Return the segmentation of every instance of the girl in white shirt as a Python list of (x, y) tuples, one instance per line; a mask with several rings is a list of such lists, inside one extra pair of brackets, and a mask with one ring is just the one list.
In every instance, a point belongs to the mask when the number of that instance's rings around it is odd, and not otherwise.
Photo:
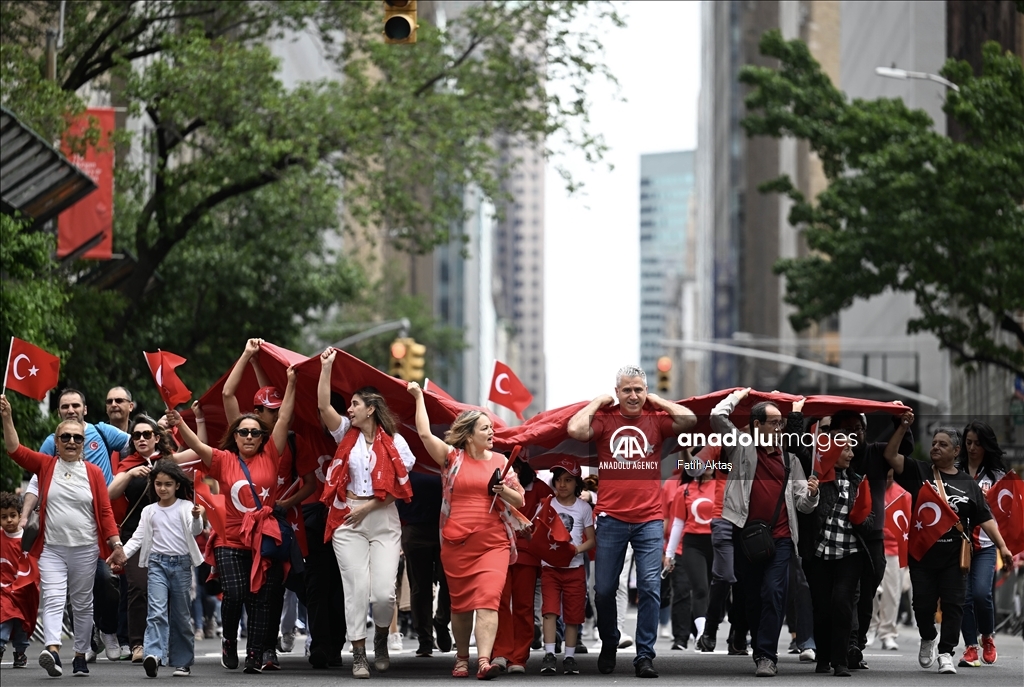
[(204, 508), (192, 503), (193, 491), (192, 483), (177, 464), (167, 458), (154, 462), (149, 478), (153, 490), (159, 500), (143, 509), (140, 524), (125, 547), (125, 554), (129, 557), (139, 552), (139, 566), (148, 567), (148, 612), (143, 649), (145, 656), (143, 663), (147, 676), (155, 678), (160, 664), (175, 666), (174, 676), (189, 676), (194, 657), (194, 638), (190, 624), (190, 594), (193, 568), (204, 560), (194, 537), (202, 531)]

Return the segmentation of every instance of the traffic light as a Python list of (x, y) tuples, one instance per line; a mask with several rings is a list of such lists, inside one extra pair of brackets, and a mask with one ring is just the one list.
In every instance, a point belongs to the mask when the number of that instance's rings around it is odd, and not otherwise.
[(672, 359), (667, 356), (663, 356), (658, 359), (657, 364), (658, 375), (657, 390), (659, 394), (666, 394), (671, 392), (671, 379)]
[(416, 43), (417, 17), (416, 0), (384, 0), (385, 11), (383, 32), (385, 37), (385, 43), (392, 44), (407, 44)]
[(390, 348), (390, 357), (389, 374), (407, 381), (422, 381), (424, 377), (424, 371), (426, 346), (418, 343), (413, 339), (406, 337), (395, 339)]

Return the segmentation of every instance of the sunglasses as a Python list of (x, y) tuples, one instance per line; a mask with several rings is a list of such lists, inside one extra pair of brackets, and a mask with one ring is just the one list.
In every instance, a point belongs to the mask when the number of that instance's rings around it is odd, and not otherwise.
[(123, 398), (109, 398), (105, 400), (107, 405), (118, 404), (123, 404), (129, 402), (129, 399)]
[(142, 431), (137, 431), (133, 432), (131, 436), (133, 440), (137, 440), (142, 439), (148, 440), (152, 438), (154, 433), (152, 430), (144, 430)]
[(78, 444), (83, 444), (85, 439), (84, 435), (80, 434), (62, 433), (58, 438), (62, 443), (67, 444), (73, 443)]
[(264, 430), (258, 429), (242, 428), (235, 430), (235, 434), (239, 436), (244, 438), (249, 437), (259, 438), (265, 435)]

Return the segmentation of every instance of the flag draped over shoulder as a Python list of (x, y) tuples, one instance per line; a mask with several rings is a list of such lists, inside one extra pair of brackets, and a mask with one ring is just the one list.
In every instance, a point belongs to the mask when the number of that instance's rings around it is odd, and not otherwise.
[(909, 554), (920, 562), (927, 552), (959, 519), (957, 515), (939, 495), (934, 487), (928, 482), (924, 482), (920, 488), (916, 504), (914, 516), (911, 522), (909, 541)]
[(1010, 471), (990, 488), (985, 496), (1006, 545), (1015, 556), (1024, 550), (1024, 481), (1015, 471)]

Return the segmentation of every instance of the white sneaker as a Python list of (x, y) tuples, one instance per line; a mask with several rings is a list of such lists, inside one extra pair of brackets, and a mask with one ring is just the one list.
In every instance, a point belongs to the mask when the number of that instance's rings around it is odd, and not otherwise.
[(660, 637), (666, 639), (673, 639), (672, 629), (670, 624), (666, 624), (661, 626)]
[(388, 646), (389, 652), (399, 652), (403, 650), (403, 634), (396, 632), (394, 633), (390, 633), (388, 637)]
[(956, 674), (957, 671), (951, 654), (938, 654), (938, 672), (941, 674)]
[(96, 652), (92, 650), (91, 646), (85, 653), (86, 663), (95, 663), (97, 656)]
[(105, 647), (105, 655), (109, 661), (119, 661), (121, 657), (121, 647), (116, 634), (103, 634), (102, 636)]
[(802, 651), (799, 656), (799, 660), (802, 662), (814, 662), (816, 659), (816, 653), (815, 649), (807, 648)]
[(937, 639), (929, 640), (922, 639), (919, 652), (919, 665), (923, 668), (929, 668), (935, 661), (937, 654)]
[(294, 647), (294, 631), (283, 632), (278, 642), (278, 650), (283, 653), (290, 653)]
[(618, 648), (623, 649), (627, 648), (633, 645), (634, 641), (633, 637), (629, 635), (624, 633), (620, 633), (620, 639), (618, 644)]
[(894, 639), (888, 637), (883, 639), (881, 645), (881, 649), (884, 650), (898, 651), (899, 647), (897, 643)]

